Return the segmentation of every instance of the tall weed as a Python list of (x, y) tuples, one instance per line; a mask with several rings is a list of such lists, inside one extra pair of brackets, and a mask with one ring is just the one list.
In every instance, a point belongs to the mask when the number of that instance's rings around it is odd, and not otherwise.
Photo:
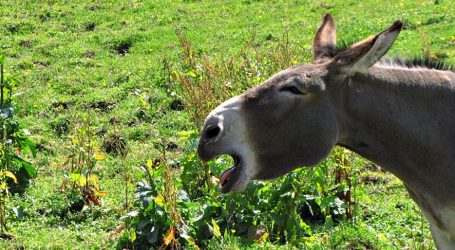
[(255, 85), (259, 84), (276, 72), (309, 59), (310, 52), (291, 42), (285, 34), (276, 46), (261, 47), (257, 45), (258, 41), (253, 37), (247, 45), (235, 56), (216, 58), (197, 53), (183, 33), (177, 33), (181, 45), (182, 53), (181, 63), (173, 69), (171, 75), (175, 92), (182, 96), (193, 130), (181, 132), (179, 142), (186, 146), (182, 155), (175, 160), (180, 168), (174, 169), (169, 167), (165, 149), (162, 145), (160, 163), (144, 166), (145, 179), (136, 191), (136, 199), (142, 206), (125, 217), (127, 232), (133, 232), (134, 245), (149, 244), (155, 246), (180, 246), (179, 236), (195, 247), (204, 246), (206, 240), (213, 238), (222, 240), (224, 236), (233, 235), (243, 237), (248, 241), (260, 243), (266, 241), (286, 243), (300, 242), (306, 238), (311, 241), (315, 224), (327, 228), (335, 227), (338, 221), (353, 217), (353, 211), (356, 180), (356, 169), (361, 163), (356, 156), (341, 149), (336, 149), (334, 154), (320, 166), (312, 169), (298, 169), (276, 181), (250, 183), (244, 193), (224, 195), (218, 191), (219, 181), (217, 177), (222, 170), (231, 166), (232, 160), (224, 156), (208, 163), (202, 163), (196, 155), (198, 132), (205, 118), (212, 109), (221, 102)]
[(71, 134), (69, 136), (70, 144), (67, 148), (68, 155), (65, 161), (61, 166), (64, 173), (64, 179), (62, 185), (62, 190), (68, 190), (72, 192), (78, 192), (83, 200), (84, 204), (82, 209), (85, 209), (92, 205), (100, 205), (100, 198), (105, 197), (108, 193), (101, 191), (99, 177), (94, 172), (98, 161), (104, 160), (107, 156), (105, 153), (101, 152), (100, 147), (97, 146), (96, 136), (93, 117), (96, 117), (91, 113), (83, 115), (75, 114), (71, 116), (70, 122), (73, 126)]
[(258, 47), (254, 36), (237, 55), (230, 56), (226, 56), (219, 58), (213, 58), (207, 55), (201, 55), (196, 52), (191, 43), (182, 32), (177, 32), (181, 47), (182, 55), (181, 62), (173, 72), (174, 78), (178, 83), (179, 90), (184, 97), (185, 103), (190, 116), (191, 121), (195, 129), (200, 129), (205, 118), (212, 109), (223, 101), (251, 87), (259, 84), (275, 73), (303, 61), (308, 60), (308, 51), (289, 41), (287, 32), (276, 46), (265, 49)]
[[(0, 233), (3, 234), (7, 231), (7, 207), (8, 197), (11, 191), (20, 191), (27, 185), (29, 180), (36, 177), (37, 172), (33, 165), (22, 157), (23, 153), (29, 151), (35, 156), (35, 146), (28, 137), (28, 132), (22, 128), (19, 121), (15, 117), (16, 107), (14, 103), (14, 98), (13, 91), (16, 83), (12, 77), (7, 77), (4, 72), (4, 68), (6, 61), (6, 57), (0, 54)], [(23, 208), (20, 206), (13, 209), (13, 211), (19, 220), (23, 220)]]

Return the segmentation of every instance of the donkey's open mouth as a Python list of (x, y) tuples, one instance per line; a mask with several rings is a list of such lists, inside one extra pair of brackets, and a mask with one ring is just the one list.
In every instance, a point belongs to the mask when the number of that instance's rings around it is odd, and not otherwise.
[(232, 159), (233, 157), (234, 164), (233, 166), (225, 170), (220, 176), (221, 191), (225, 193), (229, 192), (240, 177), (242, 172), (241, 165), (241, 158), (236, 155), (231, 155)]

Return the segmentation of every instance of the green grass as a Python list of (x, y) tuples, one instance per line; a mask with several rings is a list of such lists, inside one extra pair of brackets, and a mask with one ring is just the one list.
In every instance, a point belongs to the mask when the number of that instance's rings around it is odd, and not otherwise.
[[(123, 160), (111, 156), (97, 166), (102, 189), (108, 192), (103, 205), (81, 215), (82, 219), (73, 214), (62, 219), (62, 215), (72, 203), (59, 189), (63, 178), (59, 167), (67, 155), (66, 147), (70, 144), (65, 131), (60, 137), (55, 129), (70, 119), (71, 114), (94, 110), (96, 127), (100, 135), (98, 143), (102, 144), (104, 134), (118, 133), (127, 139), (130, 148), (125, 164), (131, 166), (134, 180), (129, 190), (134, 190), (134, 182), (141, 178), (139, 166), (160, 156), (154, 144), (163, 136), (175, 142), (177, 138), (176, 132), (191, 129), (187, 112), (170, 110), (170, 103), (181, 98), (162, 70), (167, 61), (172, 71), (179, 63), (181, 50), (176, 30), (183, 31), (192, 43), (196, 52), (212, 59), (234, 56), (253, 40), (254, 46), (262, 52), (277, 44), (286, 32), (291, 42), (303, 48), (306, 53), (303, 57), (309, 59), (312, 39), (324, 13), (329, 12), (334, 15), (339, 39), (349, 41), (361, 39), (381, 31), (397, 19), (402, 19), (406, 26), (388, 55), (412, 56), (423, 52), (425, 47), (455, 63), (455, 1), (392, 1), (380, 4), (376, 1), (263, 1), (257, 0), (229, 1), (74, 1), (19, 1), (7, 0), (1, 2), (0, 51), (8, 56), (7, 71), (15, 75), (18, 82), (16, 92), (23, 93), (18, 97), (19, 116), (39, 146), (38, 157), (33, 161), (39, 171), (39, 176), (23, 196), (13, 197), (10, 207), (25, 204), (25, 220), (11, 219), (8, 224), (14, 240), (0, 240), (0, 248), (11, 249), (24, 247), (28, 249), (43, 248), (83, 249), (115, 248), (118, 238), (113, 233), (121, 223), (120, 218), (124, 213), (121, 168)], [(347, 249), (369, 247), (385, 249), (405, 248), (432, 248), (432, 243), (427, 224), (409, 198), (400, 182), (389, 175), (380, 173), (378, 178), (386, 179), (385, 183), (379, 183), (359, 186), (367, 195), (359, 200), (359, 214), (352, 223), (345, 223), (330, 231), (311, 236), (295, 247)], [(207, 243), (208, 249), (259, 248), (265, 249), (278, 247), (278, 243), (252, 244), (232, 236), (222, 240), (214, 239)], [(183, 144), (176, 152), (171, 152), (171, 156), (183, 153)], [(364, 175), (377, 175), (375, 171)], [(281, 246), (284, 250), (292, 246)]]

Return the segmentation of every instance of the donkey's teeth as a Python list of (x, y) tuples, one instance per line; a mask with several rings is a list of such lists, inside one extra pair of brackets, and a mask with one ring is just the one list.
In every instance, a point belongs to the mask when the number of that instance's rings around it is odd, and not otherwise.
[(232, 167), (226, 170), (221, 174), (220, 179), (221, 186), (225, 185), (228, 181), (230, 177), (231, 177), (235, 170), (235, 166), (233, 167)]

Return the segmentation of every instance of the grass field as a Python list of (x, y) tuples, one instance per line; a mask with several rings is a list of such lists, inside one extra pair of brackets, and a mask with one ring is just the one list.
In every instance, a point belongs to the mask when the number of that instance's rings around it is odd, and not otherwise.
[[(167, 159), (178, 159), (190, 153), (188, 143), (179, 141), (178, 132), (191, 130), (195, 127), (186, 108), (187, 100), (172, 74), (182, 68), (184, 51), (177, 35), (182, 33), (191, 42), (193, 55), (221, 66), (227, 58), (241, 58), (245, 49), (265, 56), (287, 37), (300, 62), (310, 62), (311, 43), (323, 14), (329, 12), (335, 17), (339, 41), (355, 41), (379, 32), (398, 19), (403, 20), (406, 25), (388, 55), (414, 56), (428, 51), (437, 57), (455, 64), (455, 2), (447, 0), (431, 1), (325, 1), (266, 1), (254, 0), (232, 1), (88, 1), (24, 1), (0, 1), (0, 53), (7, 56), (6, 72), (16, 77), (18, 114), (23, 126), (29, 130), (38, 150), (36, 159), (29, 157), (38, 170), (38, 176), (23, 195), (13, 195), (7, 205), (8, 211), (17, 206), (24, 206), (24, 218), (20, 221), (11, 211), (7, 225), (13, 239), (0, 239), (0, 249), (107, 249), (129, 247), (119, 243), (130, 235), (115, 233), (122, 224), (121, 217), (129, 212), (125, 207), (125, 184), (133, 211), (135, 206), (132, 201), (137, 182), (145, 177), (140, 167), (164, 154), (159, 146), (163, 139), (168, 152)], [(364, 169), (358, 171), (359, 189), (355, 216), (328, 229), (321, 225), (312, 225), (312, 234), (291, 242), (267, 241), (256, 243), (230, 233), (197, 243), (207, 249), (259, 248), (358, 249), (434, 249), (427, 223), (407, 194), (400, 181), (389, 174), (381, 171)], [(99, 205), (82, 212), (72, 209), (75, 195), (62, 187), (66, 172), (63, 166), (74, 146), (70, 137), (75, 134), (74, 128), (85, 116), (93, 130), (94, 143), (103, 150), (109, 149), (105, 145), (121, 142), (128, 145), (126, 156), (112, 154), (97, 163), (94, 171), (99, 178), (101, 190), (107, 193)], [(240, 81), (233, 93), (237, 93), (254, 83)], [(194, 171), (204, 171), (201, 166), (195, 166)], [(174, 108), (182, 102), (185, 108)], [(221, 169), (211, 169), (216, 175)], [(281, 183), (283, 177), (273, 183)]]

